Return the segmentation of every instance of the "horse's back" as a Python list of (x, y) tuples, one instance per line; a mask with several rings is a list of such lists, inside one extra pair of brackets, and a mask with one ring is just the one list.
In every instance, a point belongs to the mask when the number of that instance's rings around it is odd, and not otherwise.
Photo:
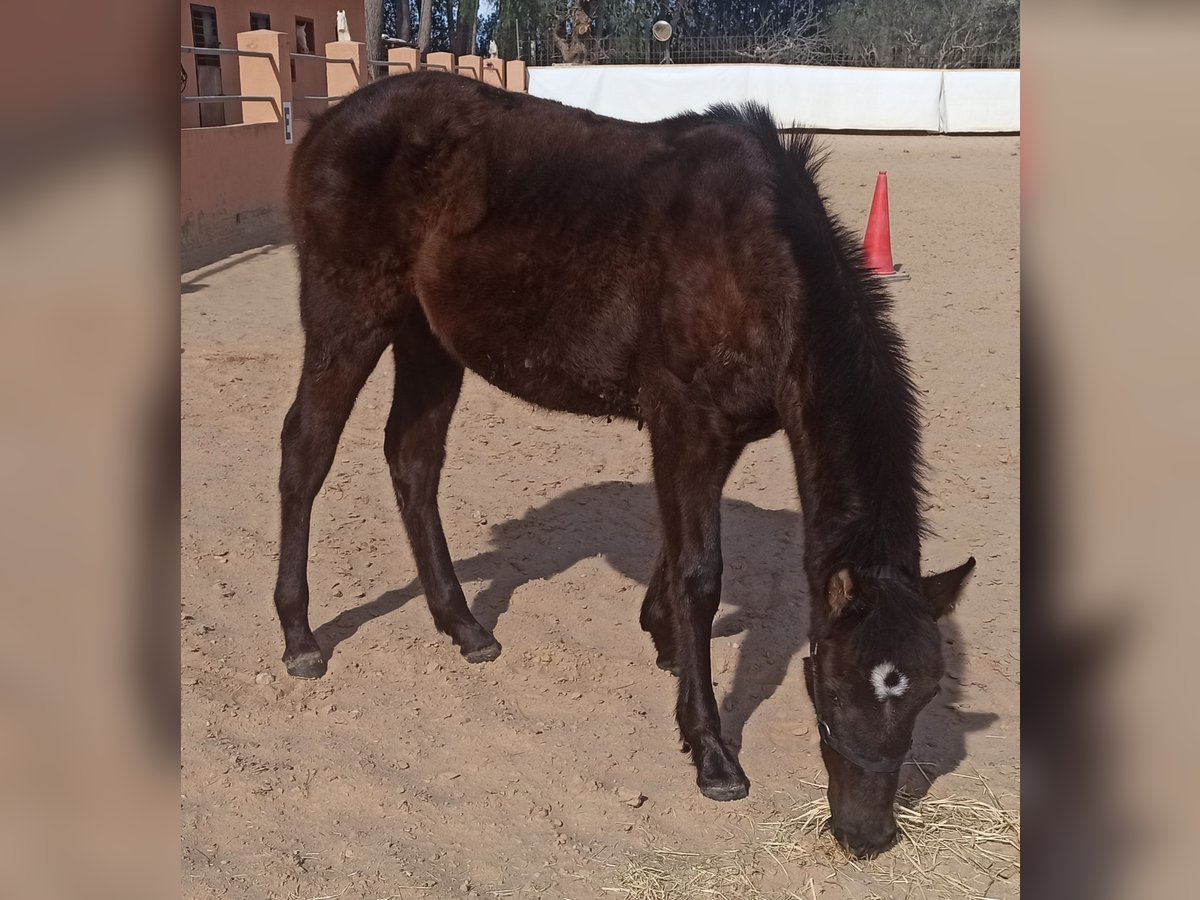
[(728, 379), (745, 369), (748, 380), (760, 385), (762, 368), (778, 365), (797, 281), (786, 243), (773, 224), (770, 161), (750, 132), (699, 118), (641, 125), (612, 120), (527, 96), (500, 92), (466, 79), (428, 74), (390, 79), (355, 94), (317, 123), (297, 154), (292, 181), (293, 212), (301, 256), (320, 256), (322, 267), (347, 271), (343, 278), (398, 303), (419, 302), (434, 334), (457, 360), (500, 387), (543, 406), (585, 413), (636, 416), (646, 380), (665, 379), (702, 390), (706, 379)]

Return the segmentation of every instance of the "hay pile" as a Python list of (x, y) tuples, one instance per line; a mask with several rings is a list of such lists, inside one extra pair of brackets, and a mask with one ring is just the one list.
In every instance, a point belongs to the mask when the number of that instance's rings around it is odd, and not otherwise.
[[(844, 892), (854, 897), (939, 897), (981, 900), (1019, 893), (1020, 853), (1020, 813), (1000, 802), (980, 775), (968, 776), (983, 788), (983, 798), (927, 796), (917, 801), (901, 796), (897, 802), (897, 820), (901, 835), (895, 846), (875, 860), (858, 860), (845, 853), (823, 826), (830, 813), (823, 786), (809, 783), (817, 798), (798, 803), (783, 816), (758, 823), (748, 844), (716, 857), (671, 850), (657, 850), (629, 860), (618, 873), (617, 884), (604, 890), (631, 900), (671, 900), (700, 897), (734, 900), (756, 900), (779, 897), (812, 898), (838, 884), (848, 889)], [(790, 887), (786, 891), (763, 883), (779, 873)]]
[(634, 860), (630, 859), (619, 875), (619, 885), (604, 890), (636, 900), (680, 900), (686, 898), (702, 897), (717, 900), (746, 900), (765, 896), (758, 887), (762, 873), (749, 854), (742, 850), (735, 850), (717, 857), (705, 857), (700, 854), (669, 850), (654, 850)]

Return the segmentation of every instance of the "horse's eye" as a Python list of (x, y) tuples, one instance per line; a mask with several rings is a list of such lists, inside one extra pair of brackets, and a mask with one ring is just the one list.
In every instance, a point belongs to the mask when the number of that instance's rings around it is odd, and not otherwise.
[(830, 702), (836, 705), (840, 705), (840, 700), (836, 692), (832, 691), (828, 691), (828, 695)]

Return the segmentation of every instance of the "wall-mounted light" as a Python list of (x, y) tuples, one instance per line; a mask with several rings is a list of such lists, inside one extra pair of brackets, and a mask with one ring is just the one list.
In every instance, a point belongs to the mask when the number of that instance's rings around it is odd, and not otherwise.
[(659, 42), (664, 44), (664, 54), (660, 63), (673, 63), (670, 55), (669, 44), (673, 31), (671, 24), (664, 20), (657, 20), (651, 27), (651, 33), (654, 39)]

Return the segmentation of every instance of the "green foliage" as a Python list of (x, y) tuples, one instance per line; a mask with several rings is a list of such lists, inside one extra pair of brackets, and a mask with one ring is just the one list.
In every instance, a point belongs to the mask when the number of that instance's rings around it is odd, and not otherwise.
[(992, 53), (998, 57), (996, 65), (1012, 61), (1001, 58), (1006, 54), (1019, 54), (1020, 0), (844, 0), (830, 10), (827, 22), (830, 43), (867, 63), (878, 65), (907, 65), (920, 64), (938, 68), (964, 65), (983, 54)]
[[(566, 16), (566, 4), (552, 0), (498, 0), (494, 29), (481, 27), (481, 40), (486, 47), (487, 40), (494, 39), (498, 44), (500, 56), (506, 58), (528, 58), (529, 40), (542, 37), (559, 7)], [(521, 39), (521, 51), (517, 49), (518, 35)], [(483, 39), (486, 30), (488, 39)]]

